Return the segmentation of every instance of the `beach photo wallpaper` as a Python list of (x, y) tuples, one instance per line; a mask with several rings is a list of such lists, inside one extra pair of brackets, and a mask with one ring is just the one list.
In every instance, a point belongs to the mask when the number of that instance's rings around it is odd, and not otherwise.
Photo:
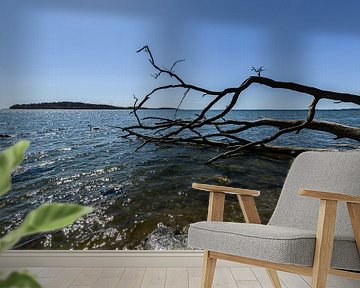
[[(262, 195), (255, 200), (262, 222), (266, 224), (273, 213), (287, 173), (295, 156), (304, 151), (352, 150), (360, 148), (360, 24), (358, 17), (360, 6), (356, 1), (341, 5), (326, 1), (166, 1), (64, 0), (46, 1), (40, 0), (14, 1), (2, 0), (0, 6), (0, 150), (3, 151), (22, 140), (30, 141), (23, 162), (13, 170), (11, 190), (0, 198), (0, 238), (18, 227), (28, 213), (45, 203), (70, 203), (92, 207), (91, 211), (69, 226), (53, 232), (40, 232), (22, 238), (12, 249), (33, 249), (180, 250), (187, 249), (187, 233), (190, 223), (206, 220), (209, 194), (190, 188), (193, 182), (260, 190)], [(244, 221), (237, 198), (230, 194), (225, 204), (225, 221)]]

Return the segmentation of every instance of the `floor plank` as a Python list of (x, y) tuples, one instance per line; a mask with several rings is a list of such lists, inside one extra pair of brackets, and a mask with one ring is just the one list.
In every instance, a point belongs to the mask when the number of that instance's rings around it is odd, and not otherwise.
[(59, 267), (49, 267), (42, 269), (37, 275), (38, 277), (43, 278), (54, 278), (65, 268)]
[(245, 281), (243, 280), (252, 281), (257, 281), (257, 279), (251, 268), (247, 267), (242, 268), (238, 267), (231, 267), (230, 270), (232, 272), (233, 276), (236, 281)]
[(241, 281), (236, 281), (238, 288), (262, 288), (261, 284), (257, 281), (251, 280), (239, 280)]
[(92, 287), (93, 288), (115, 288), (117, 285), (120, 279), (120, 277), (102, 277), (98, 278)]
[(78, 275), (82, 272), (84, 268), (78, 267), (67, 267), (62, 270), (58, 275), (49, 282), (45, 288), (60, 288), (69, 287)]
[(214, 288), (237, 288), (237, 285), (235, 280), (229, 268), (217, 268), (215, 272), (214, 283)]
[[(310, 287), (312, 283), (312, 277), (306, 276), (301, 276), (304, 280), (305, 281), (307, 282)], [(330, 279), (328, 279), (328, 284), (327, 282), (326, 288), (336, 288), (330, 281)]]
[(188, 269), (186, 268), (167, 268), (166, 273), (165, 287), (168, 288), (188, 288), (189, 286), (188, 273)]
[(188, 268), (188, 287), (191, 288), (198, 288), (200, 287), (201, 279), (201, 268)]
[(39, 275), (39, 273), (45, 268), (43, 267), (30, 267), (26, 269), (27, 271), (34, 275)]
[(85, 267), (81, 272), (75, 279), (72, 284), (72, 286), (89, 286), (91, 287), (97, 280), (100, 276), (102, 272), (102, 268), (97, 268)]
[(337, 288), (360, 288), (360, 281), (358, 280), (352, 280), (344, 278), (331, 275), (329, 277), (329, 281), (331, 284), (332, 285)]
[(141, 285), (145, 271), (145, 268), (134, 268), (130, 267), (132, 268), (126, 268), (119, 281), (116, 287), (117, 288), (126, 288), (124, 287), (131, 288), (139, 288)]
[(145, 272), (145, 273), (142, 284), (141, 283), (141, 288), (164, 288), (165, 286), (166, 272), (166, 268), (147, 268)]
[(101, 273), (100, 278), (112, 277), (116, 277), (120, 278), (124, 272), (125, 270), (125, 268), (123, 267), (105, 267), (104, 269), (103, 267), (102, 275)]
[(42, 287), (50, 287), (50, 284), (53, 280), (53, 278), (37, 278), (37, 280)]
[(278, 272), (280, 278), (285, 285), (290, 288), (310, 288), (311, 286), (302, 278), (298, 275), (290, 273), (282, 272)]
[[(262, 288), (273, 288), (272, 284), (268, 275), (265, 269), (264, 268), (256, 267), (251, 267), (251, 269), (256, 277), (259, 283), (261, 284)], [(285, 284), (280, 280), (283, 288), (288, 288)], [(293, 288), (291, 287), (290, 287), (289, 288)]]

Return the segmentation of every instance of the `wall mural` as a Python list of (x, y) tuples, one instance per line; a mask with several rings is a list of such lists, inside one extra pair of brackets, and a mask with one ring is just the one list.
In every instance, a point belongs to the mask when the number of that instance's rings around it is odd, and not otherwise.
[[(357, 2), (342, 8), (341, 13), (336, 5), (328, 2), (293, 1), (289, 4), (282, 1), (240, 3), (232, 0), (228, 3), (155, 1), (143, 3), (139, 1), (92, 1), (85, 4), (81, 1), (41, 1), (31, 0), (20, 3), (5, 1), (0, 10), (0, 147), (1, 151), (24, 139), (31, 141), (23, 162), (13, 171), (11, 190), (0, 199), (0, 226), (2, 235), (18, 227), (25, 215), (44, 203), (69, 203), (91, 206), (94, 210), (70, 226), (53, 233), (44, 232), (27, 236), (15, 245), (16, 249), (187, 249), (187, 231), (190, 223), (207, 219), (208, 194), (191, 189), (192, 182), (230, 186), (260, 190), (262, 194), (256, 200), (262, 222), (267, 223), (272, 215), (288, 170), (295, 156), (306, 150), (345, 150), (360, 149), (360, 34), (357, 12), (360, 8)], [(236, 197), (229, 197), (225, 209), (225, 221), (244, 221)]]

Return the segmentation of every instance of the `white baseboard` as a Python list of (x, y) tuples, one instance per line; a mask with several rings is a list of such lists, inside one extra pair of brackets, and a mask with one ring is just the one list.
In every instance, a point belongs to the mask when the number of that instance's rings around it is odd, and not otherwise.
[[(202, 251), (197, 250), (176, 251), (137, 251), (97, 250), (14, 250), (5, 252), (0, 255), (0, 267), (66, 267), (68, 266), (73, 267), (77, 266), (86, 267), (202, 267)], [(218, 261), (218, 266), (244, 266), (244, 265), (222, 261)]]

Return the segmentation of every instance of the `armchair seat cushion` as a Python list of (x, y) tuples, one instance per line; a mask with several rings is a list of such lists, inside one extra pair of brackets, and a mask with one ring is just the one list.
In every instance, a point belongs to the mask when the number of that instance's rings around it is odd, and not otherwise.
[[(302, 265), (305, 266), (313, 266), (313, 261), (316, 235), (314, 231), (271, 225), (267, 225), (225, 222), (212, 222), (208, 221), (195, 223), (190, 225), (188, 236), (188, 242), (190, 247), (218, 252), (277, 263)], [(360, 259), (356, 244), (354, 239), (347, 236), (335, 235), (334, 248), (331, 267), (336, 268), (356, 271), (360, 271)]]

